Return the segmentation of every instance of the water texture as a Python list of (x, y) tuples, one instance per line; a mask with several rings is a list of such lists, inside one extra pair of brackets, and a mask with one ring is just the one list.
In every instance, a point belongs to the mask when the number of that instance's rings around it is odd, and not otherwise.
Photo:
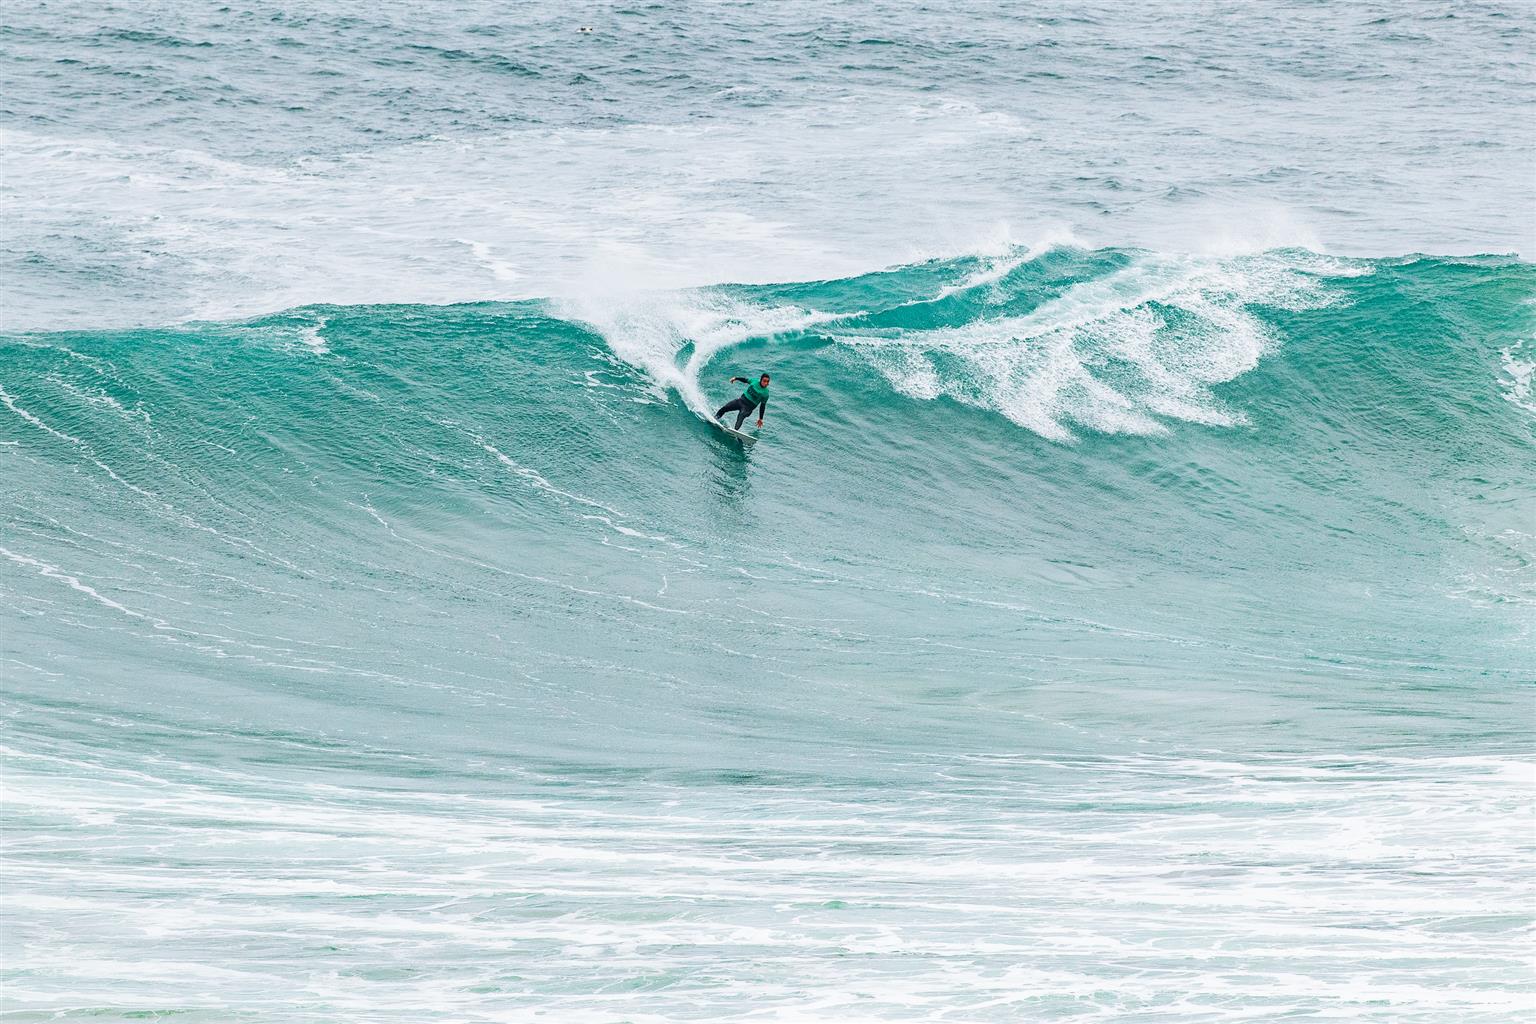
[[(17, 4), (0, 27), (5, 230), (0, 238), (0, 670), (4, 757), (3, 1020), (368, 1021), (1511, 1021), (1532, 1006), (1536, 423), (1536, 272), (1532, 252), (1531, 8), (1521, 4), (1075, 5), (1053, 13), (964, 5), (418, 5)], [(763, 442), (745, 452), (700, 420), (760, 369), (775, 375)]]

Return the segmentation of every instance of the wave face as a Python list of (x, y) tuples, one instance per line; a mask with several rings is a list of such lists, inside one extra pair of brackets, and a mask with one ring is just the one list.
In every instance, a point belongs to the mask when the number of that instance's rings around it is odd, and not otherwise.
[[(0, 566), (7, 745), (8, 1001), (65, 1017), (160, 1012), (207, 1022), (242, 1014), (300, 1020), (692, 1019), (1247, 1020), (1330, 1014), (1363, 1021), (1511, 1019), (1525, 1005), (1531, 920), (1530, 761), (1535, 267), (1510, 257), (1343, 259), (1293, 249), (1221, 258), (1054, 246), (935, 260), (834, 280), (437, 307), (315, 305), (235, 323), (7, 335), (0, 346), (0, 452), (6, 484)], [(744, 453), (694, 415), (734, 395), (729, 375), (775, 374), (764, 442)]]

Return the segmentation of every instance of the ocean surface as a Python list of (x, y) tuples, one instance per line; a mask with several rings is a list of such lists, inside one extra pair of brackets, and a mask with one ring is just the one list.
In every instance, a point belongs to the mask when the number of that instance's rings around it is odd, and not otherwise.
[[(0, 27), (0, 811), (0, 1019), (353, 1022), (1363, 1022), (1506, 1024), (1536, 1005), (1536, 5), (1520, 2), (983, 5), (882, 3), (50, 2), (8, 3)], [(700, 418), (763, 370), (774, 378), (762, 443), (744, 452)]]

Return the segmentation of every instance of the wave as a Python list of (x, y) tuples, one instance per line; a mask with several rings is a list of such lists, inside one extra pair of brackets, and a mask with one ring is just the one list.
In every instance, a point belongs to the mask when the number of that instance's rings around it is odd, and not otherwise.
[[(1532, 533), (1517, 512), (1531, 480), (1531, 415), (1523, 355), (1533, 328), (1533, 266), (1510, 257), (1339, 259), (1296, 249), (1225, 258), (1049, 246), (931, 261), (835, 280), (455, 306), (312, 306), (246, 321), (127, 331), (11, 335), (5, 343), (5, 443), (41, 506), (87, 500), (97, 485), (119, 516), (146, 513), (220, 536), (221, 522), (376, 507), (379, 494), (499, 518), (464, 492), (499, 497), (539, 522), (525, 492), (493, 483), (503, 471), (576, 520), (544, 529), (585, 531), (602, 515), (612, 543), (633, 531), (683, 542), (702, 526), (684, 514), (690, 475), (718, 442), (695, 418), (733, 394), (726, 377), (771, 369), (776, 381), (766, 449), (749, 462), (804, 504), (800, 524), (835, 541), (856, 509), (837, 502), (873, 502), (910, 526), (891, 533), (926, 542), (947, 531), (1030, 553), (1027, 586), (1058, 577), (1040, 561), (1066, 539), (1087, 564), (1120, 564), (1128, 579), (1190, 573), (1203, 600), (1216, 601), (1232, 571), (1275, 599), (1322, 568), (1308, 548), (1337, 549), (1341, 602), (1353, 586), (1397, 594), (1409, 622), (1422, 620), (1422, 588), (1396, 578), (1408, 571), (1435, 594), (1484, 605), (1531, 600)], [(943, 527), (924, 500), (972, 508), (973, 519)], [(1246, 549), (1236, 569), (1220, 567), (1224, 545)], [(1147, 611), (1115, 602), (1125, 622), (1145, 623)], [(80, 478), (55, 492), (61, 470)], [(295, 493), (290, 477), (318, 481)], [(1462, 641), (1484, 632), (1466, 621)]]
[[(449, 306), (309, 306), (247, 320), (128, 330), (12, 334), (0, 338), (0, 595), (10, 789), (20, 827), (115, 851), (126, 875), (110, 901), (77, 897), (101, 867), (34, 845), (17, 863), (36, 898), (21, 925), (40, 934), (65, 914), (106, 951), (168, 912), (165, 943), (198, 921), (200, 948), (287, 937), (318, 892), (406, 902), (392, 928), (432, 972), (444, 938), (497, 966), (529, 925), (508, 913), (506, 892), (563, 891), (550, 938), (549, 989), (617, 935), (684, 949), (739, 941), (743, 920), (792, 908), (754, 956), (797, 978), (858, 945), (872, 915), (919, 886), (978, 907), (1019, 888), (1021, 834), (1049, 884), (1004, 904), (1020, 926), (1060, 913), (1051, 878), (1083, 881), (1083, 829), (1099, 835), (1117, 898), (1083, 904), (1057, 986), (1101, 986), (1102, 935), (1121, 929), (1122, 902), (1170, 907), (1205, 930), (1158, 953), (1171, 976), (1208, 950), (1238, 891), (1282, 892), (1309, 941), (1334, 942), (1340, 897), (1374, 878), (1373, 900), (1430, 938), (1462, 920), (1481, 957), (1509, 964), (1524, 918), (1487, 911), (1524, 900), (1527, 852), (1509, 828), (1467, 830), (1466, 821), (1516, 821), (1529, 785), (1528, 685), (1536, 570), (1529, 358), (1536, 267), (1509, 257), (1345, 260), (1294, 249), (1226, 258), (1058, 245), (933, 260), (842, 279)], [(105, 1007), (174, 990), (182, 961), (158, 960), (129, 993), (105, 951), (98, 970), (34, 959), (23, 967)], [(763, 442), (746, 452), (700, 421), (734, 376), (765, 369), (776, 379)], [(734, 901), (719, 935), (697, 937), (697, 904), (656, 914), (702, 875)], [(1465, 872), (1423, 875), (1424, 836), (1448, 851), (1471, 842), (1488, 901), (1465, 903)], [(380, 920), (352, 899), (316, 911), (372, 944)], [(228, 890), (231, 859), (264, 887), (255, 911)], [(812, 943), (801, 905), (854, 921)], [(272, 880), (276, 841), (314, 876)], [(1290, 977), (1294, 944), (1260, 965), (1260, 979)], [(1184, 847), (1143, 837), (1189, 835), (1191, 812), (1213, 824)], [(220, 975), (258, 1002), (265, 973)], [(1502, 988), (1479, 1004), (1486, 1020), (1509, 1015)], [(469, 899), (468, 918), (447, 924), (437, 907)], [(183, 860), (172, 883), (159, 868), (169, 847)], [(327, 978), (358, 962), (328, 951)]]

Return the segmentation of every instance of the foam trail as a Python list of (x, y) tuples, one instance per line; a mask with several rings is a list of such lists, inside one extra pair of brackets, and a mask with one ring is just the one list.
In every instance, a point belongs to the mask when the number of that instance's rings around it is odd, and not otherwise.
[[(656, 386), (676, 392), (693, 412), (706, 416), (720, 403), (710, 396), (735, 385), (710, 381), (707, 393), (700, 374), (717, 356), (748, 341), (770, 339), (776, 335), (802, 331), (846, 318), (847, 314), (822, 313), (792, 306), (762, 306), (734, 299), (719, 290), (616, 294), (558, 301), (555, 307), (562, 315), (596, 329), (617, 357), (644, 371)], [(734, 367), (728, 376), (739, 375)], [(743, 372), (758, 372), (749, 366)]]

